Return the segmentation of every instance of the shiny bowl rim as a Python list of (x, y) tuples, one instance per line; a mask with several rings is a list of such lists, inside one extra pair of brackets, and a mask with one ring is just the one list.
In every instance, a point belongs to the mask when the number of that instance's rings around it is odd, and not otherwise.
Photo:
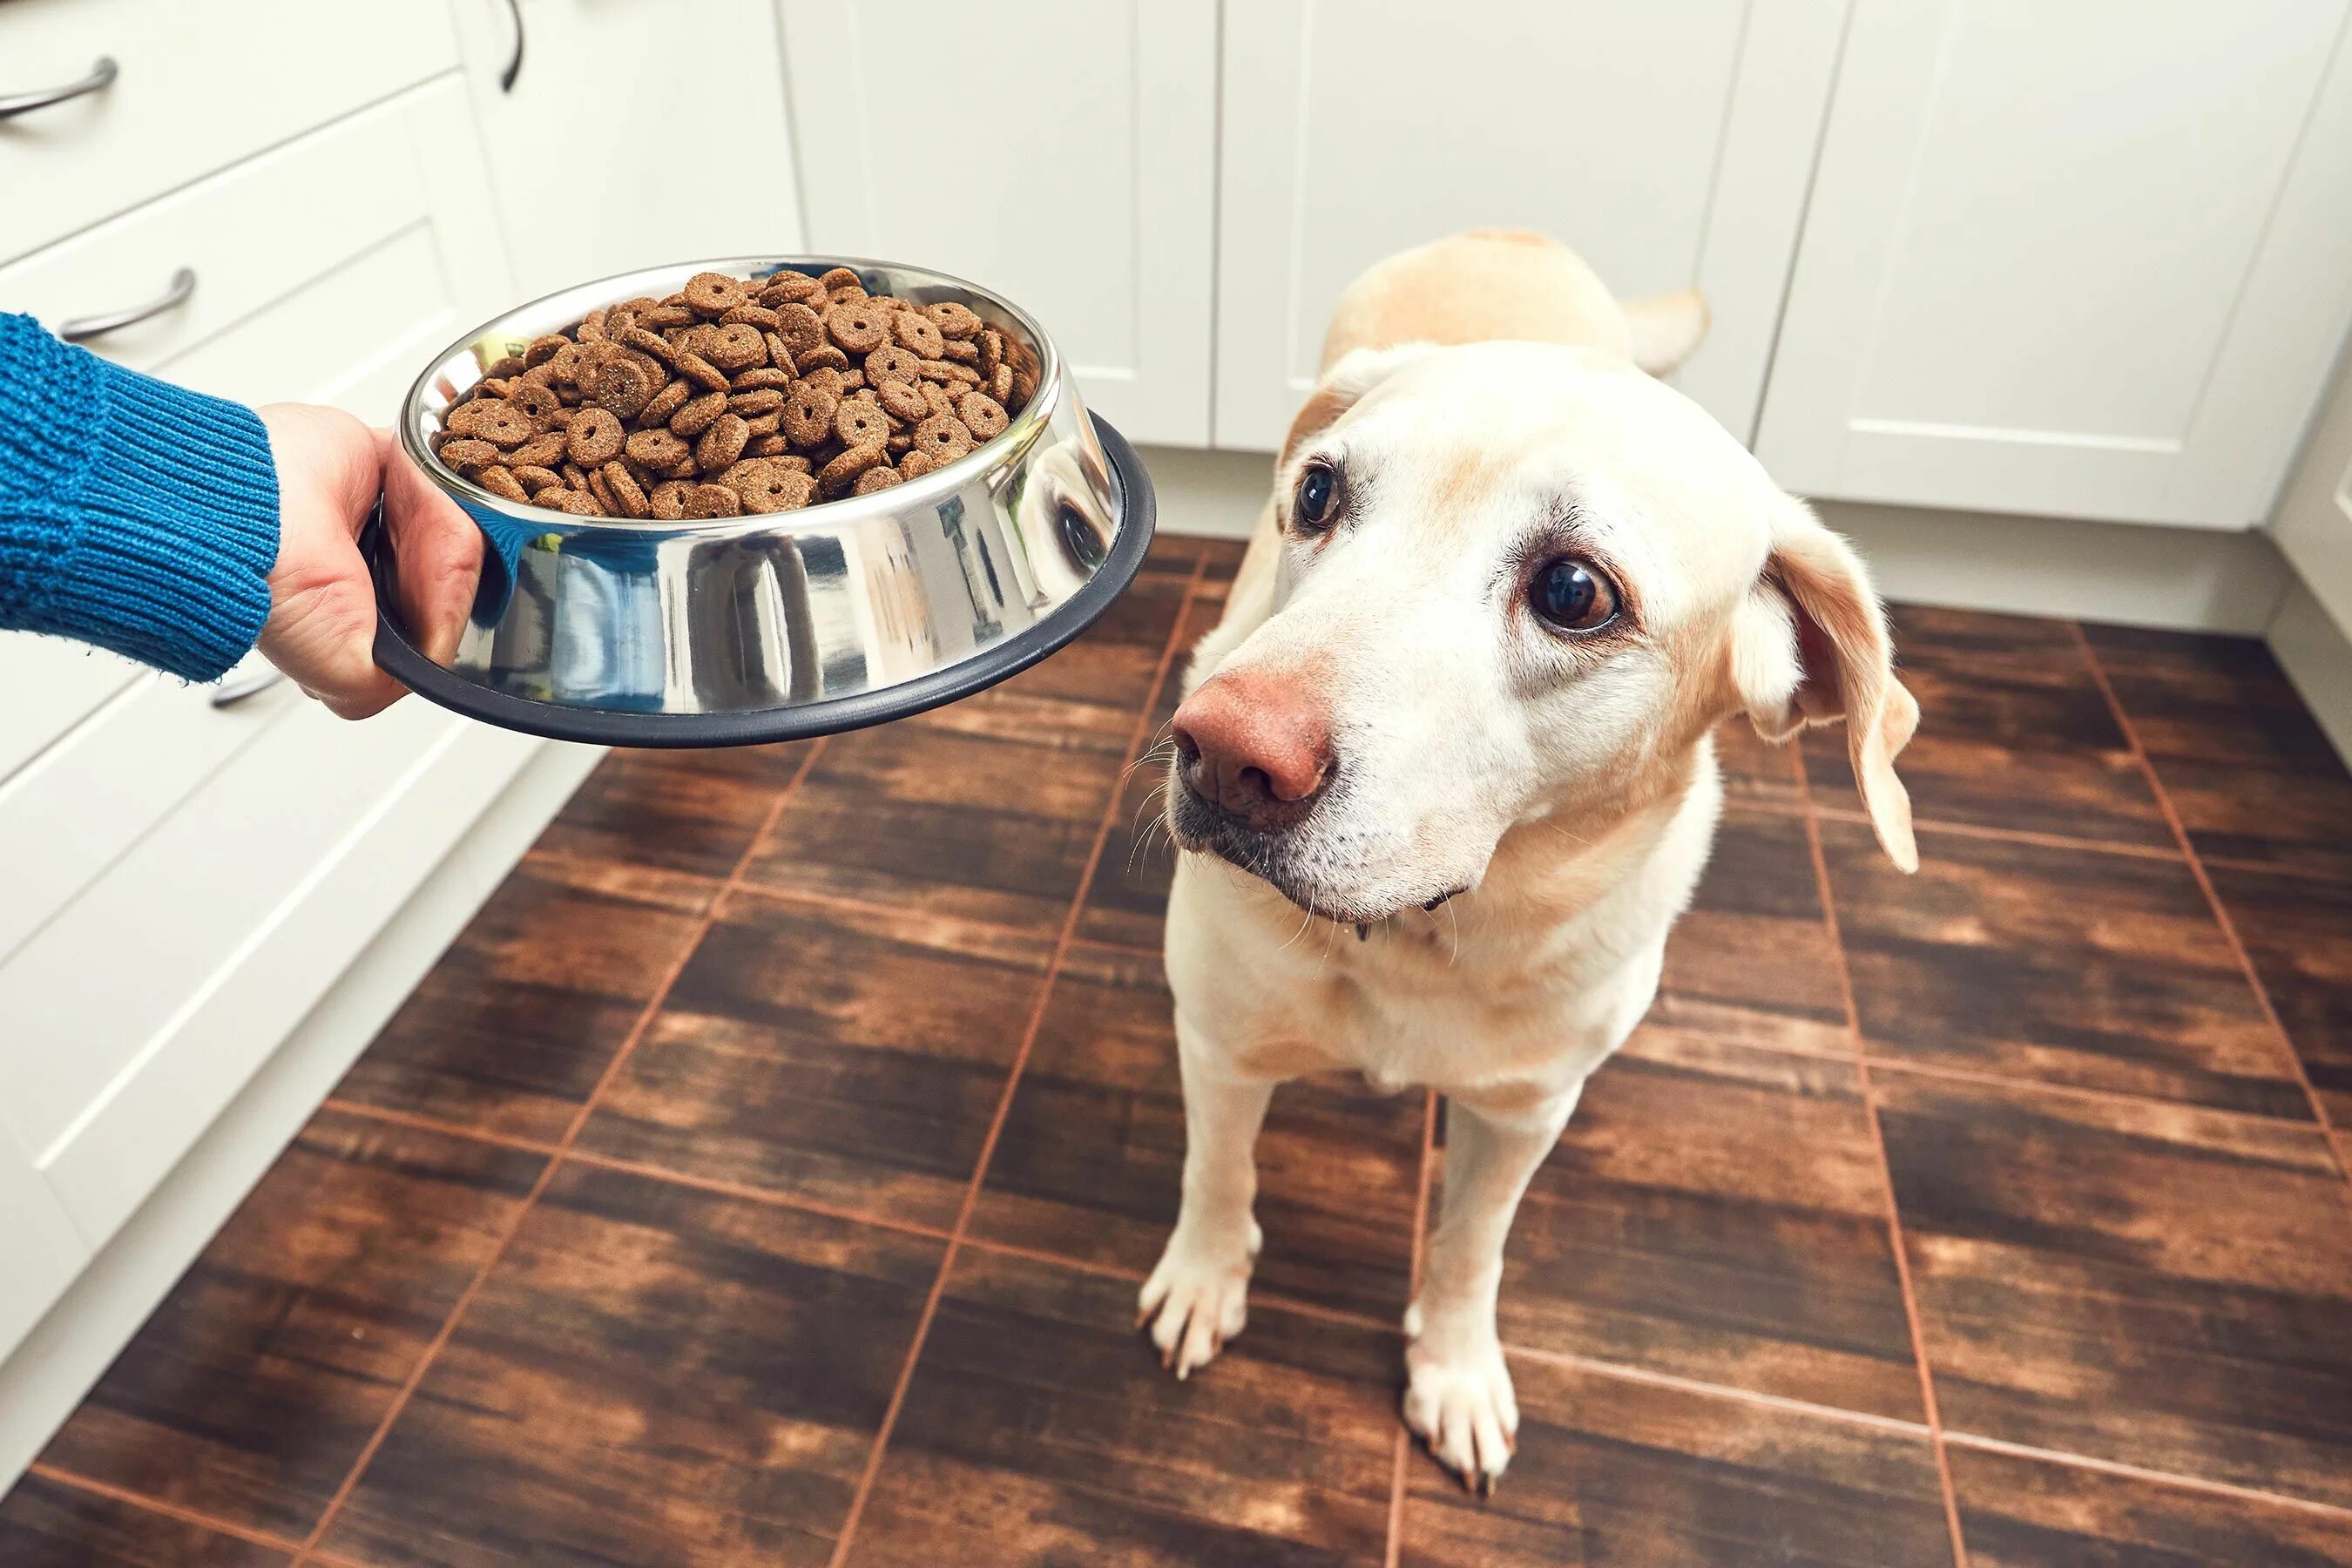
[[(660, 264), (583, 281), (545, 293), (490, 317), (431, 356), (403, 398), (396, 430), (402, 450), (436, 485), (472, 503), (551, 531), (574, 531), (598, 529), (722, 538), (734, 534), (796, 531), (806, 525), (830, 530), (943, 499), (1038, 439), (1058, 411), (1068, 378), (1059, 347), (1032, 314), (995, 291), (965, 279), (919, 264), (872, 258), (802, 255), (755, 255)], [(799, 268), (808, 262), (851, 268), (870, 268), (914, 273), (978, 296), (1017, 321), (1039, 347), (1041, 363), (1036, 393), (1001, 435), (916, 479), (866, 495), (844, 497), (785, 511), (704, 520), (677, 520), (585, 517), (510, 500), (488, 491), (450, 468), (424, 443), (424, 394), (443, 365), (507, 321), (572, 295), (586, 295), (687, 268), (711, 272), (761, 266)], [(625, 290), (604, 298), (608, 305), (635, 296)]]

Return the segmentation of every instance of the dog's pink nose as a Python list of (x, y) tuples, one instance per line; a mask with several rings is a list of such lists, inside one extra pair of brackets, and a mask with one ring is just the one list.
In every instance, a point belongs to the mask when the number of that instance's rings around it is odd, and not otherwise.
[(1289, 826), (1303, 817), (1327, 783), (1334, 762), (1328, 713), (1297, 682), (1244, 671), (1212, 679), (1183, 702), (1173, 718), (1173, 729), (1183, 782), (1195, 793), (1255, 829), (1270, 830)]

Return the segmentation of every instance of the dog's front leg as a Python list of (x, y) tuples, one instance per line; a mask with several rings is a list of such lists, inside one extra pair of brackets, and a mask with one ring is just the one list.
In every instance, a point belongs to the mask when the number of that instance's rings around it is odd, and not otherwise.
[(1255, 1191), (1255, 1145), (1270, 1101), (1274, 1080), (1238, 1073), (1222, 1050), (1200, 1037), (1180, 1016), (1177, 1026), (1187, 1133), (1180, 1215), (1160, 1261), (1139, 1293), (1139, 1321), (1150, 1321), (1153, 1342), (1179, 1379), (1209, 1362), (1244, 1326), (1247, 1281), (1262, 1238), (1251, 1211)]
[(1496, 1312), (1507, 1235), (1527, 1184), (1559, 1139), (1580, 1092), (1580, 1084), (1530, 1103), (1522, 1098), (1505, 1103), (1447, 1099), (1446, 1160), (1439, 1222), (1431, 1238), (1424, 1279), (1406, 1318), (1408, 1385), (1403, 1409), (1409, 1426), (1427, 1441), (1433, 1454), (1477, 1491), (1490, 1491), (1516, 1446), (1517, 1406), (1497, 1333)]

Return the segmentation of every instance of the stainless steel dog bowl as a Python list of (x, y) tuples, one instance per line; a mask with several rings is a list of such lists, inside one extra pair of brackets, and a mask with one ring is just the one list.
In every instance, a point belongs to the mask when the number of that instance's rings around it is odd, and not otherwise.
[[(830, 256), (686, 262), (583, 284), (524, 306), (478, 328), (438, 357), (408, 394), (397, 428), (401, 449), (484, 533), (483, 571), (469, 616), (446, 660), (427, 658), (402, 621), (393, 542), (379, 521), (363, 535), (381, 604), (376, 660), (411, 689), (447, 708), (506, 728), (572, 741), (636, 746), (717, 746), (795, 739), (885, 721), (954, 700), (1003, 679), (1066, 645), (1106, 609), (1139, 567), (1154, 527), (1153, 490), (1133, 450), (1107, 423), (1087, 416), (1065, 362), (1040, 326), (1013, 304), (962, 280), (908, 266)], [(868, 290), (925, 303), (957, 300), (1032, 349), (1041, 368), (1036, 394), (1000, 436), (939, 470), (885, 490), (782, 513), (698, 521), (584, 518), (503, 500), (441, 465), (427, 444), (447, 411), (500, 350), (490, 345), (569, 328), (593, 308), (638, 295), (667, 296), (700, 270), (757, 279), (789, 266), (814, 275), (838, 265), (856, 268)]]

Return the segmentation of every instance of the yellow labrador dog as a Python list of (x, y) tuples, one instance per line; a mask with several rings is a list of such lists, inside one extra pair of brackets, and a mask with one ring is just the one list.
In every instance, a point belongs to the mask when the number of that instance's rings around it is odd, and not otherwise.
[(1570, 250), (1535, 235), (1459, 236), (1380, 263), (1349, 288), (1328, 331), (1322, 379), (1289, 432), (1272, 500), (1219, 626), (1197, 647), (1174, 728), (1168, 817), (1181, 848), (1165, 933), (1188, 1122), (1181, 1215), (1139, 1300), (1154, 1342), (1181, 1378), (1244, 1328), (1247, 1281), (1259, 1247), (1253, 1149), (1276, 1084), (1313, 1071), (1351, 1069), (1382, 1089), (1431, 1085), (1447, 1096), (1446, 1176), (1423, 1282), (1405, 1319), (1408, 1425), (1473, 1487), (1489, 1488), (1513, 1450), (1517, 1411), (1495, 1321), (1505, 1238), (1524, 1188), (1561, 1132), (1587, 1077), (1629, 1036), (1654, 996), (1666, 938), (1707, 860), (1722, 795), (1710, 731), (1741, 711), (1769, 739), (1843, 719), (1864, 801), (1885, 851), (1907, 870), (1916, 865), (1907, 797), (1891, 765), (1916, 723), (1917, 706), (1894, 678), (1885, 621), (1862, 563), (1696, 405), (1653, 378), (1696, 347), (1706, 317), (1695, 293), (1622, 308)]

